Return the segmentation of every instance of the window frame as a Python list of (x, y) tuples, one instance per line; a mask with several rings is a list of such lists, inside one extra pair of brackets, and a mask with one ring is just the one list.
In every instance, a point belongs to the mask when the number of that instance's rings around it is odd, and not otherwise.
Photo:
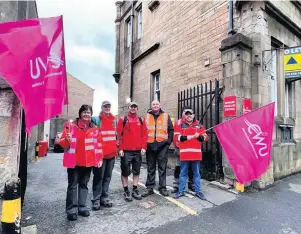
[[(161, 98), (160, 94), (161, 90), (160, 91), (161, 86), (160, 83), (161, 77), (160, 70), (157, 71), (152, 73), (152, 100), (156, 100), (160, 101), (160, 96)], [(158, 89), (157, 87), (158, 84)]]
[(274, 116), (277, 116), (278, 112), (277, 104), (278, 100), (278, 78), (278, 67), (279, 61), (278, 56), (279, 54), (277, 50), (277, 47), (272, 44), (271, 49), (271, 99), (272, 103), (274, 100), (275, 104), (275, 107)]
[(128, 17), (125, 21), (126, 26), (125, 35), (126, 35), (125, 38), (125, 47), (128, 48), (131, 46), (132, 36), (132, 32), (131, 28), (132, 26), (131, 17)]
[(141, 38), (142, 38), (143, 34), (143, 19), (142, 4), (141, 4), (136, 8), (137, 14), (137, 40)]

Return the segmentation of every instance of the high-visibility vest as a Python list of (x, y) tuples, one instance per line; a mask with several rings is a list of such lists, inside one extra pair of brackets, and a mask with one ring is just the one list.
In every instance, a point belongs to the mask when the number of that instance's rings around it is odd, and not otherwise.
[[(88, 130), (85, 134), (85, 147), (82, 152), (85, 152), (86, 162), (86, 166), (89, 167), (93, 167), (91, 166), (97, 167), (101, 157), (102, 153), (102, 146), (98, 139), (99, 135), (99, 131), (97, 127), (93, 127)], [(74, 168), (76, 165), (76, 151), (77, 139), (78, 127), (74, 124), (73, 123), (70, 130), (71, 134), (70, 146), (69, 149), (64, 153), (63, 162), (63, 166), (69, 168)]]
[[(202, 156), (201, 143), (196, 139), (186, 140), (182, 142), (180, 142), (177, 138), (180, 155), (180, 159), (181, 161), (185, 161), (202, 160)], [(184, 135), (184, 136), (193, 135), (196, 133), (198, 133), (204, 137), (204, 141), (207, 141), (208, 139), (205, 128), (197, 121), (192, 124), (186, 128), (183, 128), (184, 123), (176, 124), (175, 127), (175, 132), (179, 132), (179, 134), (175, 137), (179, 138), (179, 136)]]
[(158, 117), (156, 121), (155, 120), (154, 116), (151, 114), (147, 113), (145, 119), (147, 127), (148, 133), (148, 143), (152, 143), (156, 140), (157, 142), (161, 142), (168, 139), (168, 114), (166, 113), (161, 113)]
[(96, 117), (92, 117), (92, 120), (99, 128), (102, 140), (102, 147), (105, 160), (106, 159), (110, 159), (116, 156), (117, 154), (117, 147), (116, 128), (116, 120), (112, 118), (102, 120), (102, 116), (94, 116)]

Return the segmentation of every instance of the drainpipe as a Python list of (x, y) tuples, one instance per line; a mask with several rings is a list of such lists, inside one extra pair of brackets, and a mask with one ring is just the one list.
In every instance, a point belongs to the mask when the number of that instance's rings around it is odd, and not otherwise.
[(134, 1), (132, 1), (131, 18), (131, 36), (130, 53), (130, 100), (133, 101), (133, 95), (134, 77), (134, 67), (133, 56), (134, 48), (133, 50), (134, 36)]
[(116, 8), (116, 14), (115, 27), (116, 39), (115, 56), (115, 72), (113, 75), (114, 79), (115, 77), (115, 81), (118, 85), (120, 78), (120, 29), (121, 7), (123, 3), (124, 2), (118, 1), (115, 2)]
[(233, 0), (228, 0), (228, 5), (229, 9), (228, 14), (228, 36), (235, 34), (234, 28), (233, 25)]

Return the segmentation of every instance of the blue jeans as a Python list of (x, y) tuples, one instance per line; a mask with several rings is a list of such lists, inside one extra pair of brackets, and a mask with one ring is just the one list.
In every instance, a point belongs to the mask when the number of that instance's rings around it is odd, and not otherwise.
[(201, 187), (200, 168), (200, 161), (198, 160), (196, 161), (181, 161), (181, 169), (179, 181), (179, 191), (180, 193), (184, 193), (186, 188), (187, 173), (188, 171), (189, 162), (193, 163), (192, 164), (193, 176), (195, 191), (195, 192), (199, 192), (201, 191)]

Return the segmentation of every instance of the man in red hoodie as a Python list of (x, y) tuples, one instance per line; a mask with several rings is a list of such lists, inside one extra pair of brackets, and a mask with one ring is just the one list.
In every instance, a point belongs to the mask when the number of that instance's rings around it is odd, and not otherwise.
[(94, 173), (92, 189), (93, 191), (92, 208), (94, 210), (99, 210), (101, 206), (107, 207), (111, 207), (112, 203), (108, 196), (109, 185), (111, 180), (113, 168), (114, 168), (115, 158), (117, 155), (116, 127), (116, 121), (114, 115), (111, 114), (111, 103), (108, 101), (103, 101), (101, 109), (102, 109), (101, 113), (97, 116), (92, 117), (92, 121), (98, 126), (103, 140), (102, 145), (104, 158), (103, 159), (103, 164), (101, 168), (93, 167), (93, 175)]
[[(129, 202), (132, 201), (132, 197), (138, 200), (143, 199), (137, 188), (139, 179), (142, 156), (145, 155), (147, 144), (148, 135), (145, 121), (142, 120), (138, 115), (138, 105), (134, 102), (130, 102), (128, 106), (129, 111), (127, 115), (120, 118), (118, 122), (117, 129), (120, 151), (119, 153), (121, 158), (121, 178), (124, 190), (124, 199)], [(128, 176), (133, 172), (133, 190), (131, 194), (128, 188)]]

